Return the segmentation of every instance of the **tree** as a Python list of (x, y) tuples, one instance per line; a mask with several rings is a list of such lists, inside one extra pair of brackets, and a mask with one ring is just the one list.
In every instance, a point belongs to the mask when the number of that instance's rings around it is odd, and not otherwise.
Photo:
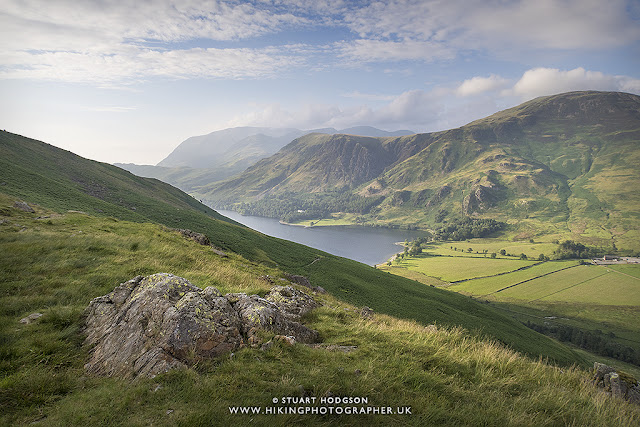
[(414, 256), (419, 254), (422, 253), (422, 249), (420, 245), (418, 243), (417, 245), (413, 245), (410, 249), (408, 253), (410, 256)]
[(523, 260), (527, 260), (528, 258), (526, 254), (522, 253), (520, 255), (520, 259)]
[(492, 254), (491, 252), (491, 258), (494, 259), (495, 259), (497, 255), (496, 254), (494, 251)]
[(500, 255), (504, 256), (506, 255), (506, 251), (505, 249), (501, 249), (500, 251)]
[(538, 257), (538, 260), (541, 261), (546, 261), (548, 260), (548, 256), (547, 258), (542, 252)]
[(468, 248), (467, 251), (468, 253), (472, 253), (473, 251), (473, 249), (472, 248)]

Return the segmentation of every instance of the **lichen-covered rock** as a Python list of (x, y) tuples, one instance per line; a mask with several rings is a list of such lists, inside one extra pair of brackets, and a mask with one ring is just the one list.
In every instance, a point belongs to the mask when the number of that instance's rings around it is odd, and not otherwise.
[(594, 375), (592, 382), (597, 386), (604, 389), (605, 392), (609, 393), (613, 396), (621, 398), (636, 404), (640, 404), (640, 384), (636, 379), (627, 374), (617, 371), (613, 368), (601, 363), (594, 362)]
[[(302, 307), (306, 307), (307, 303), (302, 300), (298, 302), (289, 300), (277, 291), (274, 295), (268, 294), (266, 299), (256, 295), (249, 296), (233, 294), (225, 295), (232, 301), (236, 301), (233, 305), (242, 320), (243, 331), (248, 337), (250, 344), (258, 345), (257, 332), (261, 330), (271, 331), (281, 335), (293, 336), (297, 342), (312, 343), (318, 341), (318, 332), (310, 329), (298, 322), (301, 315), (296, 313), (296, 309), (306, 313)], [(267, 299), (270, 297), (277, 299), (277, 303)], [(291, 293), (289, 298), (298, 294)], [(310, 298), (305, 294), (299, 293)]]
[(303, 316), (318, 306), (318, 305), (312, 297), (290, 286), (274, 286), (265, 297), (266, 300), (274, 303), (288, 316), (294, 320), (298, 320)]
[(367, 306), (365, 306), (361, 309), (360, 316), (361, 318), (368, 319), (372, 318), (374, 313), (374, 310)]
[(293, 288), (276, 286), (265, 298), (254, 295), (249, 296), (243, 293), (222, 295), (216, 288), (208, 287), (203, 290), (191, 284), (185, 279), (165, 273), (160, 273), (145, 277), (140, 276), (119, 285), (110, 294), (93, 299), (86, 310), (85, 343), (91, 347), (90, 359), (84, 367), (88, 373), (97, 375), (134, 377), (139, 376), (153, 376), (171, 369), (183, 367), (233, 351), (246, 343), (259, 345), (258, 331), (265, 330), (292, 337), (293, 342), (314, 343), (318, 338), (318, 333), (299, 323), (300, 317), (318, 305), (311, 297)]
[(92, 346), (91, 356), (84, 368), (90, 373), (99, 375), (150, 376), (228, 352), (242, 344), (241, 325), (239, 317), (225, 298), (217, 290), (208, 288), (204, 291), (191, 284), (185, 279), (168, 274), (161, 273), (146, 277), (137, 277), (120, 285), (108, 295), (96, 298), (90, 304), (86, 312), (86, 344)]

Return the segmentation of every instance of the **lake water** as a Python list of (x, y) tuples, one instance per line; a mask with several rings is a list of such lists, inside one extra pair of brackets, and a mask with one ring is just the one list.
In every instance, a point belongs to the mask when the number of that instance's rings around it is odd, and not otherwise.
[(253, 216), (244, 216), (234, 211), (216, 210), (221, 214), (262, 233), (302, 244), (339, 256), (352, 259), (370, 265), (379, 264), (384, 262), (394, 254), (402, 252), (402, 247), (394, 244), (398, 242), (403, 242), (407, 239), (412, 240), (423, 235), (418, 231), (362, 227), (305, 227), (282, 225), (277, 219)]

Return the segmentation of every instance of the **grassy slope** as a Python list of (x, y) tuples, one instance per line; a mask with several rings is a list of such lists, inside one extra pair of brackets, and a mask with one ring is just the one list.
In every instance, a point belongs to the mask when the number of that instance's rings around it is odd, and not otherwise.
[[(279, 267), (289, 273), (306, 275), (315, 283), (351, 304), (366, 305), (381, 313), (417, 320), (424, 324), (436, 323), (462, 326), (471, 329), (477, 329), (532, 356), (542, 355), (565, 365), (582, 360), (563, 346), (526, 328), (519, 323), (481, 304), (459, 295), (420, 285), (414, 281), (381, 272), (357, 262), (334, 256), (297, 244), (267, 236), (229, 222), (218, 220), (219, 215), (182, 192), (159, 181), (135, 177), (127, 172), (109, 165), (87, 160), (46, 144), (2, 131), (0, 135), (0, 184), (3, 192), (59, 210), (76, 209), (94, 213), (99, 209), (105, 214), (138, 222), (155, 222), (172, 227), (188, 228), (206, 234), (214, 244), (224, 249), (233, 251), (253, 261)], [(74, 179), (105, 188), (98, 199), (84, 192)]]
[[(184, 370), (132, 382), (111, 378), (84, 377), (82, 365), (87, 355), (79, 329), (81, 314), (89, 299), (109, 292), (116, 284), (138, 274), (167, 271), (189, 278), (198, 287), (213, 285), (225, 292), (265, 293), (270, 285), (257, 277), (266, 273), (278, 277), (282, 272), (231, 254), (227, 259), (157, 224), (137, 223), (76, 213), (55, 214), (36, 207), (38, 213), (30, 214), (11, 208), (4, 209), (0, 229), (0, 271), (0, 422), (4, 425), (26, 425), (37, 421), (39, 425), (224, 425), (252, 423), (258, 425), (318, 424), (327, 425), (387, 425), (394, 422), (406, 425), (539, 425), (632, 426), (640, 420), (639, 408), (607, 398), (587, 382), (589, 374), (578, 369), (561, 369), (524, 358), (492, 342), (480, 340), (459, 329), (425, 327), (420, 324), (379, 315), (368, 321), (359, 317), (358, 309), (330, 296), (318, 296), (325, 305), (308, 316), (304, 322), (319, 330), (325, 343), (358, 346), (351, 354), (297, 346), (276, 345), (267, 351), (245, 347), (233, 356)], [(320, 398), (330, 391), (336, 396), (368, 397), (370, 406), (411, 407), (412, 415), (327, 416), (305, 415), (230, 415), (228, 407), (239, 405), (273, 407), (272, 397), (299, 396), (301, 386), (309, 396)], [(41, 320), (29, 325), (20, 325), (17, 320), (35, 311), (43, 313)], [(14, 199), (0, 194), (0, 206), (5, 206)]]

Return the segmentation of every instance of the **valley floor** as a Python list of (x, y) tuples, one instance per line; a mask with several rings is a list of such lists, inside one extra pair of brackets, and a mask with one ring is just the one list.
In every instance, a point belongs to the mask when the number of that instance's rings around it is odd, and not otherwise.
[[(523, 260), (517, 255), (524, 253), (530, 259), (537, 259), (539, 253), (550, 255), (555, 244), (511, 242), (494, 239), (473, 239), (468, 241), (439, 243), (426, 245), (423, 253), (418, 256), (399, 258), (378, 268), (419, 281), (427, 285), (436, 286), (467, 295), (490, 304), (535, 329), (565, 341), (576, 343), (602, 355), (614, 355), (624, 369), (640, 375), (640, 269), (640, 264), (630, 263), (584, 264), (577, 260), (551, 261)], [(489, 256), (502, 250), (508, 255)]]

